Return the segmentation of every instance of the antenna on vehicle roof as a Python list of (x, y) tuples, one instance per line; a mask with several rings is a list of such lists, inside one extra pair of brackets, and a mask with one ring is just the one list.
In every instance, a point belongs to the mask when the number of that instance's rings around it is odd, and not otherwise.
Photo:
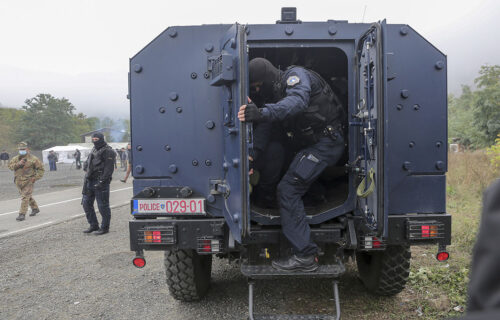
[(367, 6), (366, 4), (364, 7), (364, 10), (362, 20), (361, 22), (364, 23), (364, 20)]

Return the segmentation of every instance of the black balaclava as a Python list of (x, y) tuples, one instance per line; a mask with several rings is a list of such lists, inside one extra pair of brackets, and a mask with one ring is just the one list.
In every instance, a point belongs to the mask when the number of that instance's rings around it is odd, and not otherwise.
[(102, 133), (94, 133), (92, 136), (92, 138), (99, 138), (99, 140), (93, 143), (96, 149), (99, 149), (105, 145), (107, 143), (104, 141), (104, 137)]
[(281, 72), (269, 61), (263, 58), (255, 58), (250, 61), (248, 66), (249, 72), (249, 78), (250, 84), (257, 82), (261, 82), (263, 83), (260, 89), (260, 92), (250, 92), (250, 98), (257, 103), (258, 102), (274, 102), (276, 90), (279, 85), (280, 77)]

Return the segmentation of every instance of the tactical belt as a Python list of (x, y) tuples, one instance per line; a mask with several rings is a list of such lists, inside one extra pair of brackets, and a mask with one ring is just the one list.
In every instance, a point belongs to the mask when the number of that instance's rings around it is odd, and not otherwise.
[(343, 126), (339, 124), (339, 125), (332, 126), (334, 125), (327, 125), (322, 131), (318, 133), (320, 135), (330, 137), (333, 141), (337, 140), (338, 136), (342, 136), (343, 134)]

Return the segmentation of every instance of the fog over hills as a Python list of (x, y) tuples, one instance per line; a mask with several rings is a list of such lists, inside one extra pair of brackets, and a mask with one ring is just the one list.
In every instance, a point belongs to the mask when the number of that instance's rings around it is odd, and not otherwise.
[(337, 2), (310, 2), (306, 4), (297, 0), (269, 2), (257, 0), (244, 11), (235, 1), (221, 0), (220, 6), (227, 10), (214, 10), (212, 2), (200, 1), (170, 5), (162, 1), (152, 1), (146, 5), (127, 0), (71, 2), (63, 0), (53, 0), (49, 4), (34, 0), (19, 1), (3, 0), (0, 4), (0, 29), (9, 31), (3, 33), (0, 54), (0, 102), (5, 106), (19, 108), (26, 99), (41, 93), (49, 93), (57, 97), (67, 97), (78, 110), (90, 116), (108, 116), (114, 118), (124, 118), (129, 116), (129, 103), (126, 98), (128, 82), (127, 78), (129, 58), (139, 51), (168, 26), (219, 23), (273, 23), (278, 19), (281, 6), (298, 6), (298, 18), (304, 21), (324, 21), (328, 19), (348, 20), (352, 22), (368, 22), (386, 18), (388, 23), (407, 23), (448, 56), (448, 92), (460, 94), (462, 84), (472, 85), (480, 66), (486, 64), (500, 64), (500, 45), (493, 33), (500, 29), (500, 2), (493, 0), (464, 1), (460, 0), (430, 1), (386, 0), (375, 3), (359, 0), (344, 2), (339, 6)]
[(2, 105), (10, 107), (20, 107), (27, 98), (33, 97), (40, 93), (49, 93), (56, 97), (66, 97), (76, 108), (76, 112), (82, 112), (90, 116), (108, 116), (112, 118), (128, 118), (129, 114), (129, 102), (126, 98), (128, 87), (127, 72), (101, 73), (86, 73), (74, 75), (70, 75), (59, 73), (52, 73), (43, 71), (25, 70), (19, 68), (0, 66), (0, 98)]

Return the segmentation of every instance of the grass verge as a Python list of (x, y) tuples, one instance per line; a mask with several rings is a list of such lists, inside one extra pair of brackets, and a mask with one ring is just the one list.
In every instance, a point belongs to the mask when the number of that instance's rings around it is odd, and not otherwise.
[(411, 303), (420, 319), (441, 319), (460, 315), (465, 309), (467, 298), (467, 288), (471, 256), (479, 225), (483, 190), (499, 175), (498, 169), (493, 167), (487, 155), (483, 150), (473, 152), (455, 153), (449, 155), (449, 165), (447, 177), (447, 211), (452, 214), (452, 244), (447, 248), (451, 258), (445, 264), (439, 263), (434, 258), (437, 251), (436, 246), (412, 247), (412, 262), (408, 290), (414, 294)]

